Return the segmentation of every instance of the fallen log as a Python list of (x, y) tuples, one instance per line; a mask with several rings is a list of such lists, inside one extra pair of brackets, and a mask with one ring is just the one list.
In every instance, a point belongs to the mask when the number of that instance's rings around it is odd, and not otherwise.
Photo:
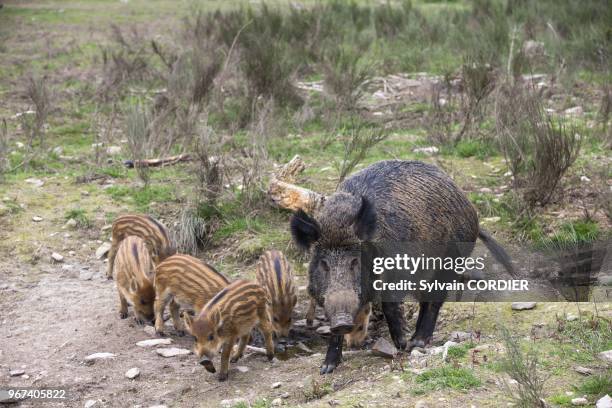
[(293, 159), (282, 167), (275, 176), (272, 177), (269, 184), (267, 194), (271, 201), (276, 207), (293, 211), (300, 209), (308, 213), (313, 214), (322, 208), (325, 200), (325, 196), (314, 191), (293, 184), (297, 176), (305, 169), (305, 165), (302, 159), (296, 154)]
[(176, 163), (189, 161), (193, 158), (188, 154), (180, 154), (180, 155), (163, 158), (154, 159), (134, 160), (130, 160), (124, 161), (124, 165), (128, 168), (141, 167), (157, 167), (176, 164)]

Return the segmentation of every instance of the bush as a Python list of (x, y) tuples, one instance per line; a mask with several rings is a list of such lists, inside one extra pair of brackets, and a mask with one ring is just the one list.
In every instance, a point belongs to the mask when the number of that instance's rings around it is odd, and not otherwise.
[(514, 176), (514, 187), (520, 190), (523, 198), (530, 209), (538, 205), (546, 205), (551, 199), (562, 177), (577, 158), (581, 145), (575, 126), (566, 124), (562, 119), (552, 117), (545, 112), (539, 95), (516, 86), (503, 85), (498, 89), (495, 109), (497, 138), (506, 161)]
[(339, 175), (339, 179), (338, 183), (341, 183), (356, 167), (364, 159), (371, 148), (382, 141), (388, 136), (388, 132), (383, 129), (369, 126), (361, 122), (359, 122), (348, 127), (344, 127), (340, 129), (338, 137), (343, 140), (344, 146), (344, 154), (342, 160), (338, 165)]
[(2, 118), (2, 122), (0, 124), (0, 181), (3, 174), (9, 167), (9, 160), (8, 156), (9, 152), (9, 148), (8, 129), (6, 120)]
[(132, 103), (128, 109), (126, 116), (126, 125), (125, 134), (128, 141), (128, 145), (133, 163), (138, 175), (143, 182), (148, 185), (150, 178), (150, 168), (142, 163), (153, 150), (151, 142), (152, 137), (151, 126), (152, 119), (150, 111), (140, 103)]
[(32, 148), (35, 139), (38, 139), (40, 147), (44, 147), (44, 135), (45, 131), (44, 127), (51, 109), (51, 93), (48, 86), (46, 77), (36, 76), (29, 76), (26, 81), (25, 96), (32, 105), (35, 111), (33, 117), (29, 113), (25, 113), (20, 116), (22, 128), (26, 135), (29, 147)]

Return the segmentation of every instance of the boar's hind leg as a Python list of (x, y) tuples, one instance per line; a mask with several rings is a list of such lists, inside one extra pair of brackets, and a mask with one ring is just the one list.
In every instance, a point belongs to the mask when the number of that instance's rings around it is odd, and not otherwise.
[(128, 316), (128, 305), (127, 301), (121, 292), (122, 291), (118, 291), (119, 299), (119, 315), (121, 319), (126, 319)]
[(389, 330), (392, 339), (397, 349), (401, 350), (406, 349), (407, 343), (403, 331), (404, 323), (403, 308), (401, 307), (401, 303), (395, 302), (382, 302), (382, 308)]
[(335, 335), (330, 338), (326, 355), (324, 362), (320, 369), (320, 374), (327, 374), (332, 372), (340, 363), (342, 359), (343, 335)]
[(249, 342), (250, 336), (248, 333), (247, 335), (245, 335), (240, 338), (237, 350), (234, 353), (231, 358), (231, 363), (235, 363), (243, 356), (247, 343)]
[(439, 311), (443, 304), (443, 302), (421, 302), (419, 308), (419, 313), (414, 334), (411, 339), (410, 344), (410, 348), (419, 347), (423, 347), (431, 340), (435, 327)]

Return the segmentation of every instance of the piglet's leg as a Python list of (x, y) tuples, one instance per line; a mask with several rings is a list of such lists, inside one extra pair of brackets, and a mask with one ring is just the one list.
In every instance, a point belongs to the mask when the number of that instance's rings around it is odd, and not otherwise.
[(343, 335), (335, 335), (330, 338), (326, 355), (326, 357), (320, 369), (320, 374), (325, 374), (332, 373), (334, 370), (340, 363), (342, 359)]
[(229, 360), (232, 349), (235, 343), (236, 339), (235, 337), (231, 337), (231, 338), (227, 340), (223, 346), (221, 357), (221, 364), (220, 371), (218, 377), (218, 381), (225, 381), (228, 377)]
[(316, 303), (315, 299), (311, 297), (310, 300), (310, 304), (308, 310), (306, 314), (306, 322), (308, 327), (312, 327), (314, 321), (316, 310)]
[(261, 331), (264, 336), (265, 345), (266, 349), (266, 354), (269, 361), (272, 361), (274, 354), (274, 350), (273, 331), (269, 316), (266, 309), (266, 305), (264, 303), (262, 306), (258, 307), (257, 312)]
[(117, 246), (113, 239), (113, 242), (108, 254), (108, 266), (106, 274), (107, 279), (113, 279), (114, 264), (114, 260), (116, 256)]
[(164, 327), (163, 312), (169, 300), (168, 296), (163, 295), (165, 294), (160, 293), (156, 297), (154, 304), (155, 320), (155, 329), (157, 334), (161, 335), (165, 334), (163, 333)]
[(172, 318), (174, 326), (176, 331), (179, 336), (184, 336), (184, 330), (180, 317), (179, 313), (180, 307), (178, 303), (177, 304), (173, 298), (170, 302), (169, 307), (170, 314)]
[(236, 363), (243, 355), (244, 351), (249, 340), (250, 336), (249, 334), (246, 335), (241, 337), (239, 341), (238, 347), (235, 353), (231, 358), (231, 363)]
[(121, 292), (122, 291), (118, 291), (119, 301), (119, 315), (121, 319), (123, 319), (127, 318), (128, 314), (128, 305), (127, 301)]

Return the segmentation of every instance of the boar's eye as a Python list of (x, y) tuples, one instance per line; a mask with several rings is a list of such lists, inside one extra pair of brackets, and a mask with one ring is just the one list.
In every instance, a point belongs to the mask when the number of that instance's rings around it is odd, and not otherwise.
[(279, 319), (276, 317), (275, 318), (274, 316), (273, 321), (277, 323), (279, 322)]
[(142, 305), (146, 305), (147, 303), (147, 301), (143, 299), (140, 299), (140, 304)]
[(213, 341), (214, 339), (214, 335), (212, 334), (211, 333), (208, 337), (208, 341)]
[(330, 270), (330, 268), (328, 263), (325, 259), (321, 259), (320, 262), (320, 266), (327, 274)]

